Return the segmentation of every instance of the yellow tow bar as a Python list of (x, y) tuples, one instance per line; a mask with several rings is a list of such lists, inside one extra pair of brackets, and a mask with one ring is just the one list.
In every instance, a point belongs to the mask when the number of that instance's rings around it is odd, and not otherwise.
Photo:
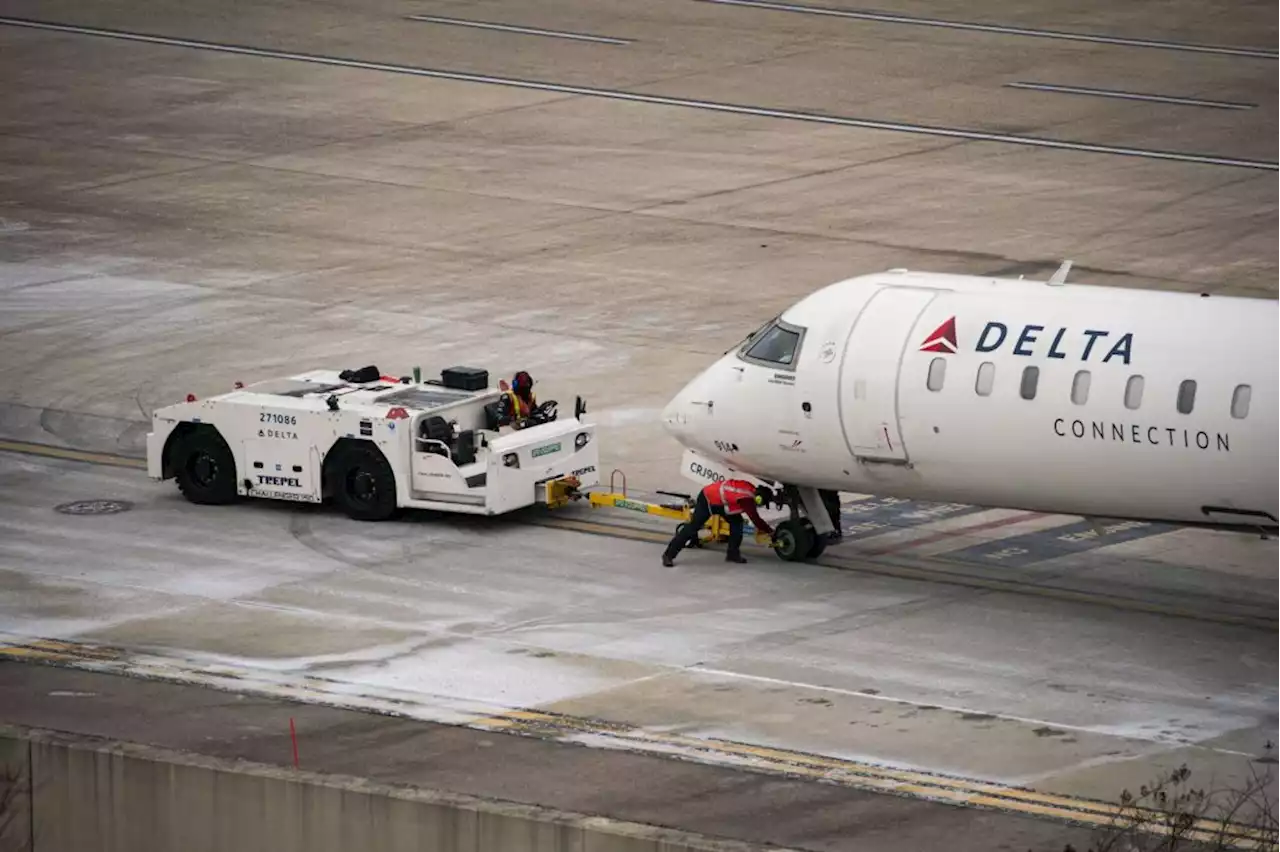
[[(609, 492), (590, 492), (583, 494), (576, 492), (576, 484), (564, 480), (548, 483), (548, 505), (555, 508), (585, 497), (593, 508), (605, 507), (621, 509), (678, 520), (677, 531), (693, 517), (694, 499), (688, 495), (660, 492), (680, 499), (680, 503), (654, 503), (628, 498), (625, 474), (616, 468), (611, 474)], [(713, 515), (704, 526), (693, 546), (700, 547), (705, 542), (717, 543), (727, 541), (729, 534), (729, 524), (723, 516)], [(771, 543), (769, 536), (756, 532), (756, 541), (767, 545)], [(616, 480), (621, 475), (621, 489), (617, 489)]]

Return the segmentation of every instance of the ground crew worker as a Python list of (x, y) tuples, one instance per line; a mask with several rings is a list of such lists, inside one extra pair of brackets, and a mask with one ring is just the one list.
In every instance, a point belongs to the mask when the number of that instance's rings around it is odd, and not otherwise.
[(699, 532), (713, 514), (725, 517), (730, 527), (730, 535), (727, 545), (726, 561), (744, 564), (747, 560), (740, 555), (740, 547), (743, 536), (743, 513), (749, 516), (758, 530), (773, 537), (774, 530), (758, 516), (756, 506), (765, 504), (769, 491), (765, 486), (753, 487), (748, 481), (737, 479), (712, 483), (703, 488), (699, 493), (691, 520), (671, 539), (662, 557), (662, 565), (673, 568), (674, 559), (683, 548), (696, 540)]
[(499, 387), (504, 391), (504, 395), (501, 399), (498, 414), (498, 425), (504, 425), (522, 420), (528, 417), (537, 405), (536, 398), (532, 391), (533, 381), (529, 373), (523, 370), (516, 373), (509, 388), (504, 380)]

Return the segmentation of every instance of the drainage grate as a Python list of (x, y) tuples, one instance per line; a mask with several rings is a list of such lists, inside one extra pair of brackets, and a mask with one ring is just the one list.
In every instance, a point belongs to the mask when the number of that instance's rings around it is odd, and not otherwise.
[(130, 501), (98, 499), (75, 501), (62, 504), (55, 507), (55, 511), (70, 515), (104, 515), (121, 513), (129, 510), (134, 506)]

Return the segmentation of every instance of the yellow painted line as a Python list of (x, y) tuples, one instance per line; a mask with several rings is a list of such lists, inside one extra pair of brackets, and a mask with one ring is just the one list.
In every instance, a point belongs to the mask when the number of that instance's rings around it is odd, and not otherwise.
[[(909, 795), (916, 798), (1100, 826), (1118, 817), (1142, 811), (1100, 801), (1007, 786), (980, 780), (883, 766), (859, 761), (743, 743), (645, 731), (629, 724), (555, 714), (531, 709), (515, 709), (470, 720), (464, 726), (554, 739), (573, 732), (608, 737), (652, 753), (676, 748), (688, 753), (709, 755), (711, 765), (742, 765), (742, 759), (749, 759), (748, 767), (767, 772), (812, 778), (851, 787)], [(102, 663), (132, 664), (125, 651), (51, 639), (25, 639), (0, 646), (0, 659), (45, 663), (110, 672)], [(235, 675), (196, 668), (182, 660), (155, 667), (147, 675), (179, 682), (192, 682), (192, 678), (222, 677), (235, 681)], [(1200, 819), (1194, 826), (1203, 840), (1222, 832), (1238, 839), (1263, 837), (1254, 827)], [(325, 690), (322, 683), (280, 684), (266, 695), (314, 696), (322, 701), (331, 701), (336, 697)], [(247, 692), (265, 692), (249, 685)], [(715, 757), (737, 759), (733, 764)]]
[(972, 793), (982, 792), (1038, 802), (1074, 805), (1083, 800), (1054, 794), (1049, 794), (952, 776), (898, 769), (850, 760), (730, 741), (707, 740), (676, 735), (662, 735), (607, 722), (528, 711), (513, 711), (492, 718), (540, 724), (590, 733), (622, 734), (628, 738), (663, 745), (679, 745), (722, 753), (753, 757), (774, 762), (879, 778), (896, 782), (923, 785), (930, 788), (945, 787)]
[[(739, 743), (652, 733), (612, 723), (524, 710), (501, 714), (470, 723), (539, 735), (549, 728), (610, 736), (657, 746), (679, 746), (715, 754), (755, 757), (770, 764), (773, 770), (846, 784), (914, 795), (920, 798), (981, 806), (1030, 815), (1102, 825), (1118, 817), (1139, 812), (1152, 816), (1153, 812), (1070, 796), (1041, 792), (952, 776), (897, 769), (856, 761)], [(1201, 818), (1194, 825), (1205, 840), (1223, 830), (1236, 837), (1262, 838), (1261, 831), (1249, 826), (1228, 824)]]
[(0, 656), (7, 657), (35, 659), (62, 660), (73, 662), (89, 660), (98, 661), (123, 659), (122, 653), (114, 650), (81, 645), (77, 643), (58, 640), (38, 639), (4, 645), (0, 645)]
[[(909, 794), (922, 798), (960, 803), (980, 803), (1003, 810), (1074, 820), (1097, 821), (1112, 818), (1105, 804), (1059, 796), (1039, 794), (943, 776), (932, 776), (836, 759), (678, 736), (662, 736), (642, 731), (619, 737), (639, 745), (682, 747), (713, 755), (757, 758), (754, 767), (853, 786)], [(533, 736), (546, 735), (549, 728), (572, 732), (618, 737), (617, 732), (588, 720), (545, 720), (548, 724), (499, 716), (475, 721), (469, 724), (523, 732)]]
[(54, 652), (50, 652), (20, 647), (0, 647), (0, 656), (24, 659), (60, 659), (65, 658), (65, 655)]
[(141, 469), (146, 470), (146, 460), (105, 453), (78, 450), (50, 445), (22, 441), (0, 440), (0, 451), (104, 465)]

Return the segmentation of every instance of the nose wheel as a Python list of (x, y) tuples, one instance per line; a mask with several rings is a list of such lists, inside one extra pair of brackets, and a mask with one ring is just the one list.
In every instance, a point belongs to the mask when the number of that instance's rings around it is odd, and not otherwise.
[(827, 543), (825, 538), (818, 535), (812, 522), (806, 518), (784, 520), (776, 525), (776, 538), (775, 551), (779, 557), (785, 561), (794, 562), (818, 558), (824, 551)]

